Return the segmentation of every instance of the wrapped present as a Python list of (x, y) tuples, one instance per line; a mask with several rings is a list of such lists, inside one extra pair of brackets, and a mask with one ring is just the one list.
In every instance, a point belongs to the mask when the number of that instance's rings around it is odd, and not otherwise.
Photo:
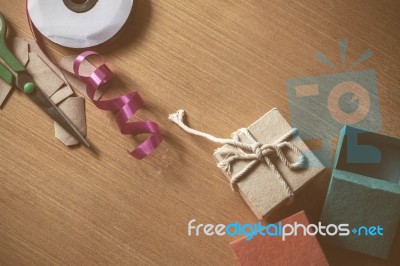
[[(230, 243), (231, 248), (239, 265), (244, 266), (277, 265), (295, 266), (300, 265), (318, 265), (320, 266), (329, 265), (322, 249), (316, 237), (299, 233), (298, 235), (287, 237), (284, 242), (279, 236), (258, 235), (249, 240), (245, 237)], [(309, 224), (308, 218), (303, 210), (281, 221), (282, 224), (301, 224), (307, 227)]]
[(340, 236), (324, 237), (324, 241), (330, 244), (381, 258), (388, 258), (396, 231), (400, 221), (400, 139), (390, 137), (349, 126), (345, 126), (340, 133), (330, 185), (322, 214), (321, 221), (326, 224), (350, 224), (350, 236)]
[(186, 131), (192, 134), (204, 137), (210, 140), (225, 145), (215, 150), (214, 155), (217, 161), (217, 166), (222, 169), (228, 178), (233, 188), (238, 190), (257, 217), (261, 219), (275, 209), (286, 203), (290, 203), (295, 193), (299, 191), (303, 186), (321, 173), (325, 169), (321, 163), (307, 147), (305, 143), (297, 136), (297, 130), (292, 128), (277, 109), (272, 109), (249, 127), (240, 129), (232, 135), (232, 139), (221, 139), (187, 127), (183, 122), (183, 109), (168, 117)]

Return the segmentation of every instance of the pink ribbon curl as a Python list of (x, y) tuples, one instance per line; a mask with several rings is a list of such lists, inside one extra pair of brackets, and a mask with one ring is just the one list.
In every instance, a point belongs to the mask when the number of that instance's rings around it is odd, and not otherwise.
[[(128, 151), (130, 155), (139, 160), (144, 158), (149, 155), (159, 146), (162, 141), (162, 136), (158, 124), (152, 121), (128, 122), (128, 120), (143, 106), (143, 101), (138, 92), (132, 92), (114, 99), (106, 100), (102, 101), (94, 99), (95, 93), (98, 89), (110, 81), (113, 75), (112, 71), (107, 67), (102, 56), (93, 51), (86, 51), (77, 56), (73, 65), (73, 70), (76, 76), (78, 77), (87, 84), (86, 90), (87, 94), (94, 104), (100, 109), (110, 111), (116, 113), (116, 121), (122, 134), (133, 135), (134, 136), (147, 133), (151, 135), (131, 152)], [(90, 76), (84, 76), (80, 75), (80, 67), (82, 63), (88, 56), (98, 55), (102, 57), (103, 63), (97, 68), (93, 72)]]

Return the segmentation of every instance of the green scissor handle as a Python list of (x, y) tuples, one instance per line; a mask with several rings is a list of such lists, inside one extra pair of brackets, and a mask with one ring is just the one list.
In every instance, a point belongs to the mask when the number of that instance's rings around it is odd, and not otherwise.
[[(0, 13), (0, 57), (7, 63), (10, 68), (16, 72), (22, 72), (26, 71), (25, 68), (18, 60), (9, 50), (7, 47), (6, 42), (7, 25), (4, 17), (2, 13)], [(2, 68), (0, 68), (0, 72), (2, 72)]]
[(14, 85), (13, 82), (13, 76), (11, 72), (0, 63), (0, 78), (4, 80), (4, 81), (10, 85)]

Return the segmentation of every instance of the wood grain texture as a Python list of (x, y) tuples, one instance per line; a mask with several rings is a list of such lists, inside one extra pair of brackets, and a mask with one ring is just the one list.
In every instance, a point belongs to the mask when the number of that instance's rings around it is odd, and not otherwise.
[[(187, 222), (195, 218), (198, 223), (256, 223), (256, 218), (237, 193), (232, 193), (226, 178), (215, 165), (212, 153), (216, 145), (188, 135), (167, 120), (167, 115), (182, 107), (188, 112), (190, 125), (216, 135), (227, 137), (236, 129), (249, 125), (273, 107), (278, 107), (289, 121), (285, 83), (289, 78), (327, 74), (336, 72), (314, 60), (315, 51), (321, 50), (336, 63), (340, 61), (337, 40), (343, 37), (349, 39), (348, 60), (354, 61), (369, 47), (375, 55), (364, 63), (365, 68), (375, 68), (377, 75), (384, 133), (400, 137), (400, 30), (400, 2), (396, 0), (334, 0), (210, 1), (163, 1), (137, 0), (133, 17), (118, 39), (99, 49), (107, 58), (108, 66), (116, 73), (115, 90), (107, 92), (110, 97), (136, 90), (141, 93), (146, 102), (146, 108), (140, 111), (138, 118), (157, 120), (161, 126), (166, 140), (155, 153), (143, 161), (135, 161), (125, 152), (138, 141), (120, 134), (112, 114), (98, 110), (91, 102), (86, 102), (88, 137), (96, 148), (95, 153), (83, 147), (66, 148), (55, 138), (51, 121), (21, 93), (14, 91), (0, 112), (0, 265), (35, 265), (232, 265), (234, 260), (228, 245), (232, 237), (187, 237)], [(327, 175), (308, 187), (297, 200), (295, 205), (274, 215), (275, 221), (305, 207), (312, 223), (318, 220), (328, 181)], [(27, 38), (32, 37), (25, 17), (25, 0), (0, 1), (0, 9), (10, 22), (12, 35)], [(327, 256), (332, 264), (341, 265), (345, 262), (373, 265), (386, 265), (390, 263), (342, 250), (324, 247)], [(52, 56), (57, 59), (77, 52), (45, 42)], [(398, 239), (390, 264), (398, 261), (400, 243)]]

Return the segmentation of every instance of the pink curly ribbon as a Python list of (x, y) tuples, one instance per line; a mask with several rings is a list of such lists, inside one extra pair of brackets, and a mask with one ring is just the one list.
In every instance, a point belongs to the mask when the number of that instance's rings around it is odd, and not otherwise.
[(132, 135), (136, 135), (148, 133), (153, 134), (131, 152), (128, 151), (133, 157), (140, 160), (144, 158), (150, 154), (159, 146), (162, 141), (162, 136), (158, 124), (152, 121), (132, 122), (127, 121), (140, 109), (143, 104), (143, 101), (138, 92), (133, 92), (114, 99), (101, 101), (94, 99), (95, 92), (112, 78), (113, 74), (109, 68), (103, 62), (100, 67), (96, 68), (90, 76), (82, 76), (79, 71), (82, 63), (88, 57), (94, 55), (100, 55), (93, 51), (87, 51), (80, 54), (74, 61), (73, 68), (75, 75), (87, 84), (86, 91), (88, 96), (99, 109), (116, 112), (116, 121), (122, 134)]

